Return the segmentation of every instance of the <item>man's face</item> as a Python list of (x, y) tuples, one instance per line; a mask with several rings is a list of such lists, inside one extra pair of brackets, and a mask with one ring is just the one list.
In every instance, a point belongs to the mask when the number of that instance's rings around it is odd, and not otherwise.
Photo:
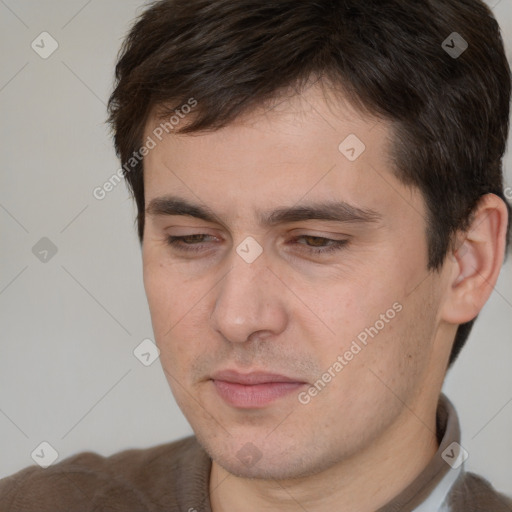
[[(162, 366), (176, 400), (202, 444), (217, 463), (239, 476), (290, 478), (317, 472), (364, 450), (379, 439), (411, 421), (424, 430), (419, 418), (432, 412), (422, 407), (436, 397), (444, 369), (438, 331), (444, 274), (428, 274), (424, 202), (418, 190), (404, 187), (393, 175), (389, 156), (390, 127), (385, 123), (362, 117), (343, 103), (329, 107), (319, 88), (315, 87), (265, 113), (255, 113), (214, 132), (185, 135), (168, 134), (145, 158), (144, 185), (147, 212), (143, 245), (144, 281)], [(292, 216), (269, 219), (270, 212), (344, 202), (348, 207), (338, 209), (339, 220)], [(231, 378), (215, 374), (229, 369), (245, 376), (256, 371), (287, 376), (288, 384), (265, 382), (253, 387), (223, 381)], [(170, 196), (211, 211), (211, 220), (180, 214), (153, 201)], [(168, 236), (187, 237), (180, 245), (169, 245)], [(159, 122), (153, 119), (147, 124), (144, 141)]]

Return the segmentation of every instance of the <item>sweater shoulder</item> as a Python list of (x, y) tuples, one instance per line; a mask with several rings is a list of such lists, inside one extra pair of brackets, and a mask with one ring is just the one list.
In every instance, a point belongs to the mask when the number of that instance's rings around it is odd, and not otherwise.
[(450, 493), (449, 505), (453, 511), (476, 512), (488, 512), (491, 510), (494, 512), (512, 512), (512, 498), (496, 490), (489, 481), (479, 475), (467, 471), (454, 485)]
[(67, 511), (88, 512), (93, 510), (154, 512), (160, 510), (160, 501), (172, 499), (177, 489), (174, 481), (180, 468), (191, 457), (197, 457), (199, 450), (195, 437), (190, 437), (144, 449), (128, 449), (109, 456), (103, 456), (90, 451), (78, 453), (44, 469), (38, 466), (30, 466), (0, 480), (0, 510), (7, 512), (54, 512)]

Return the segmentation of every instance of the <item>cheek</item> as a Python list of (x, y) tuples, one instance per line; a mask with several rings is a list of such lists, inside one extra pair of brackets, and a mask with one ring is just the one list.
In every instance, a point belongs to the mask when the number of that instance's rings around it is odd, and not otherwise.
[(177, 267), (160, 262), (147, 260), (144, 264), (144, 285), (150, 311), (153, 330), (156, 343), (160, 350), (160, 357), (165, 369), (175, 375), (184, 374), (186, 370), (193, 362), (196, 356), (204, 350), (203, 342), (206, 337), (198, 333), (201, 328), (204, 332), (209, 313), (205, 310), (207, 303), (204, 296), (205, 290), (201, 283), (184, 277)]
[(185, 308), (188, 304), (188, 301), (184, 295), (185, 288), (182, 281), (166, 269), (164, 265), (160, 263), (155, 263), (145, 262), (144, 267), (144, 286), (150, 311), (153, 329), (157, 343), (161, 351), (165, 340), (173, 337), (179, 328), (179, 319), (185, 315)]
[(192, 287), (188, 285), (177, 265), (173, 265), (170, 261), (165, 259), (157, 250), (146, 249), (143, 254), (143, 276), (144, 286), (152, 319), (159, 333), (166, 323), (166, 330), (170, 329), (177, 320), (185, 314), (185, 311), (190, 302), (187, 294), (193, 293)]
[(145, 291), (147, 298), (154, 329), (157, 336), (160, 331), (163, 327), (164, 318), (170, 320), (170, 316), (175, 310), (173, 306), (173, 295), (169, 291), (172, 287), (169, 286), (169, 282), (161, 264), (149, 262), (145, 261), (143, 275)]
[[(413, 269), (403, 266), (400, 273), (392, 262), (383, 261), (380, 266), (366, 267), (366, 271), (341, 278), (334, 276), (327, 287), (304, 288), (303, 296), (322, 320), (318, 324), (321, 330), (317, 334), (311, 333), (317, 340), (317, 358), (326, 368), (334, 363), (339, 355), (347, 354), (347, 366), (342, 373), (354, 376), (362, 367), (371, 368), (391, 376), (402, 372), (406, 365), (413, 367), (424, 364), (425, 356), (429, 349), (432, 333), (431, 328), (434, 323), (431, 313), (433, 305), (425, 293), (424, 286), (410, 294), (409, 283), (420, 281), (418, 269)], [(382, 267), (390, 269), (385, 273)]]
[[(312, 292), (311, 288), (304, 291), (303, 297), (308, 297), (307, 302), (313, 311), (317, 312), (325, 327), (324, 331), (334, 340), (339, 340), (341, 349), (359, 334), (375, 324), (379, 319), (381, 314), (385, 314), (387, 310), (391, 308), (396, 299), (396, 295), (389, 287), (384, 288), (379, 285), (375, 286), (376, 281), (370, 278), (364, 281), (351, 275), (351, 278), (333, 279), (328, 287), (318, 287)], [(391, 314), (396, 312), (391, 310)]]

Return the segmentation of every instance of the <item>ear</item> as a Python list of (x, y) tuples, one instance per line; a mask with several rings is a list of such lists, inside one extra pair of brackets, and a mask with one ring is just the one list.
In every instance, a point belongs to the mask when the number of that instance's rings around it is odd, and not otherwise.
[(442, 318), (449, 323), (458, 324), (468, 322), (476, 317), (488, 299), (496, 283), (504, 260), (508, 217), (507, 207), (503, 200), (493, 194), (485, 194), (480, 200), (476, 209), (469, 229), (464, 233), (459, 233), (457, 248), (447, 260), (451, 266), (448, 287), (441, 312)]

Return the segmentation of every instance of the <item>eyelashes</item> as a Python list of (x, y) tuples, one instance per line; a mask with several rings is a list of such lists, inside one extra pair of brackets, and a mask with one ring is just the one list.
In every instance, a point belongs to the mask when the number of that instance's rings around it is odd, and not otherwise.
[[(298, 250), (314, 255), (321, 255), (330, 254), (345, 248), (348, 243), (348, 239), (332, 239), (311, 235), (301, 235), (291, 239), (292, 245), (303, 246)], [(167, 244), (171, 246), (174, 250), (185, 253), (199, 253), (208, 250), (203, 243), (196, 243), (199, 241), (204, 241), (205, 238), (216, 238), (206, 234), (192, 234), (181, 236), (168, 236), (166, 239)], [(316, 246), (298, 242), (300, 239), (312, 241), (313, 240), (325, 245)], [(196, 241), (189, 244), (191, 239)]]

